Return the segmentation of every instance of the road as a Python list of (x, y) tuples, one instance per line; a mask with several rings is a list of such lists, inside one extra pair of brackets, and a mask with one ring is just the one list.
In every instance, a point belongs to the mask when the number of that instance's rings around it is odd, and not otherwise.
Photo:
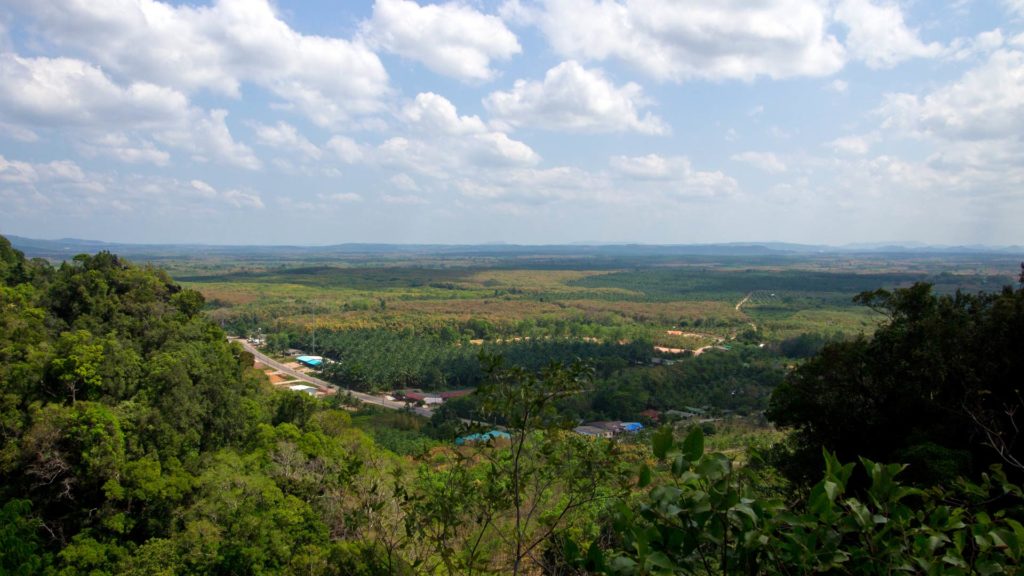
[[(392, 401), (365, 393), (344, 389), (338, 386), (289, 367), (265, 355), (248, 342), (242, 339), (231, 339), (241, 344), (245, 350), (253, 354), (256, 360), (269, 367), (310, 384), (335, 390), (341, 393), (348, 393), (354, 398), (364, 403), (370, 404), (393, 410), (398, 410), (406, 408), (406, 403), (398, 401)], [(413, 413), (429, 418), (431, 417), (431, 411), (423, 407), (412, 407)]]

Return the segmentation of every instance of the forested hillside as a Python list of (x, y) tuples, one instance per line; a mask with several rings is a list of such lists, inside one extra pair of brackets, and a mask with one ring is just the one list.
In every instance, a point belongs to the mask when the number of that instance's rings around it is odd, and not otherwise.
[(303, 397), (270, 392), (251, 369), (252, 358), (200, 314), (204, 299), (196, 292), (179, 288), (160, 270), (134, 266), (109, 253), (78, 257), (54, 269), (42, 261), (27, 262), (0, 237), (0, 503), (0, 573), (31, 574), (52, 571), (63, 574), (278, 573), (293, 564), (331, 563), (330, 574), (346, 574), (365, 555), (374, 556), (360, 545), (328, 547), (331, 519), (340, 516), (337, 487), (353, 478), (360, 462), (375, 451), (363, 434), (348, 428), (346, 413), (313, 409)]

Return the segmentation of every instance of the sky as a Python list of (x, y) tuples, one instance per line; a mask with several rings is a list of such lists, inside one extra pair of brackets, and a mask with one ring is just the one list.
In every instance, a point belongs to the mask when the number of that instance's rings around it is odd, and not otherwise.
[(1024, 245), (1024, 0), (926, 2), (919, 0), (470, 0), (432, 3), (426, 0), (316, 1), (0, 0), (0, 233), (40, 238), (73, 238), (142, 243), (281, 244), (388, 243), (694, 243), (780, 241), (836, 245), (865, 242)]

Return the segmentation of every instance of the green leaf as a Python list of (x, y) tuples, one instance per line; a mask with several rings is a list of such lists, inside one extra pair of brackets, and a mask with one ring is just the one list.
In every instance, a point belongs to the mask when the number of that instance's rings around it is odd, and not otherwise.
[(699, 460), (703, 454), (704, 450), (704, 436), (701, 427), (694, 427), (689, 432), (683, 442), (682, 451), (685, 458), (691, 462), (695, 462)]
[(641, 466), (639, 474), (639, 478), (637, 483), (637, 487), (641, 488), (645, 487), (650, 484), (651, 480), (651, 471), (648, 465), (646, 463)]
[(606, 566), (605, 559), (603, 552), (599, 546), (596, 540), (590, 545), (587, 552), (586, 563), (587, 570), (595, 572), (604, 571)]
[(674, 570), (676, 566), (664, 553), (659, 551), (651, 554), (646, 558), (646, 566), (649, 568), (655, 568), (668, 571)]
[(673, 445), (673, 432), (671, 427), (667, 426), (661, 426), (652, 436), (652, 449), (655, 456), (660, 459), (664, 459)]

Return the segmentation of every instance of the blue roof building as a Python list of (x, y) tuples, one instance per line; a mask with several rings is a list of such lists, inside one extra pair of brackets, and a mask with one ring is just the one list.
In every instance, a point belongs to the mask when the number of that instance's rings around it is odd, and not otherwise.
[(461, 446), (467, 444), (482, 442), (487, 442), (491, 440), (508, 439), (512, 438), (509, 433), (498, 430), (493, 430), (488, 432), (470, 434), (466, 436), (460, 437), (455, 440), (455, 444)]
[(307, 366), (316, 368), (321, 366), (323, 363), (323, 358), (319, 356), (313, 356), (303, 355), (296, 358), (297, 361)]

